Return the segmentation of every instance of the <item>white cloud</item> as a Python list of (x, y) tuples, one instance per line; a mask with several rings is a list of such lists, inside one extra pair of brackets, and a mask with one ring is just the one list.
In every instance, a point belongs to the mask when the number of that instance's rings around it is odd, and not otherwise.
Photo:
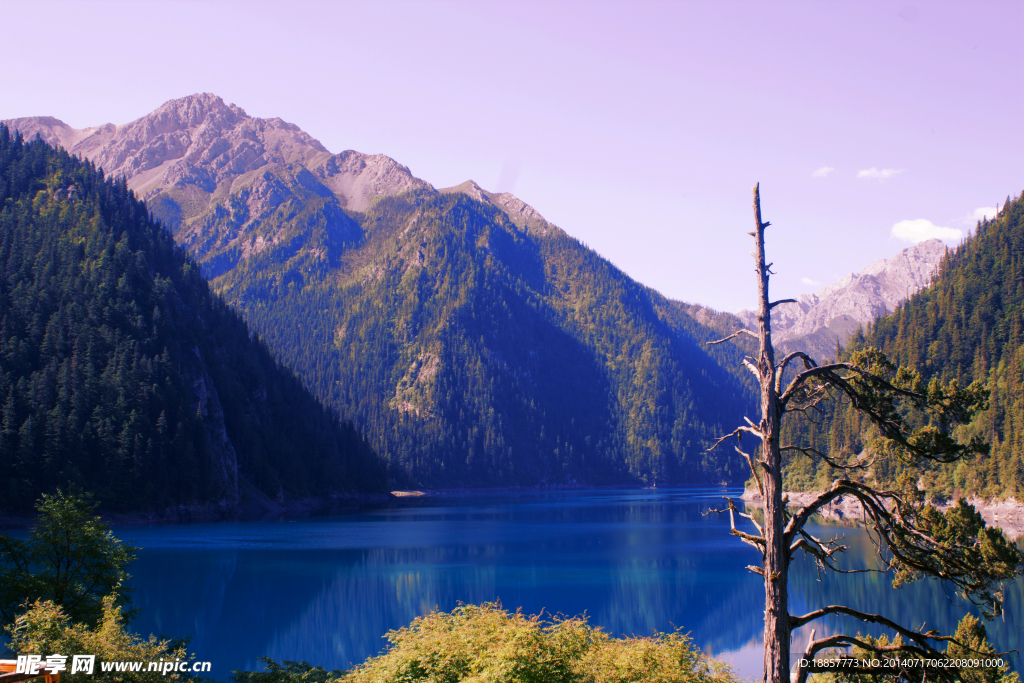
[(965, 225), (973, 227), (984, 218), (991, 219), (997, 215), (998, 211), (998, 207), (979, 207), (970, 214), (964, 217), (963, 222)]
[(875, 167), (871, 167), (873, 168), (860, 170), (857, 175), (859, 179), (864, 178), (878, 180), (886, 180), (896, 175), (903, 173), (904, 169), (879, 169)]
[(963, 235), (962, 230), (933, 225), (928, 219), (917, 219), (913, 220), (903, 220), (894, 225), (891, 232), (892, 236), (904, 241), (915, 243), (930, 239), (939, 239), (945, 241), (955, 241), (961, 239)]
[(816, 287), (820, 287), (821, 283), (817, 281), (807, 277), (802, 277), (801, 282), (806, 285)]
[(835, 170), (833, 167), (823, 166), (812, 172), (812, 177), (819, 178), (825, 177)]

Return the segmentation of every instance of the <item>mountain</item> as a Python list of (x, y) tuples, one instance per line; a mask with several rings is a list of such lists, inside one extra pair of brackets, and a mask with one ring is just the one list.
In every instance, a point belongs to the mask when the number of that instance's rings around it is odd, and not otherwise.
[[(213, 94), (200, 94), (168, 102), (150, 114), (123, 126), (111, 124), (77, 130), (52, 117), (33, 117), (4, 121), (13, 130), (19, 130), (28, 140), (37, 135), (50, 144), (61, 144), (69, 153), (86, 157), (112, 177), (124, 176), (129, 186), (171, 230), (179, 244), (189, 249), (211, 277), (227, 271), (241, 260), (272, 246), (300, 249), (311, 232), (334, 247), (360, 240), (359, 228), (343, 211), (364, 211), (375, 198), (430, 186), (388, 157), (349, 151), (334, 155), (296, 126), (277, 119), (254, 118)], [(325, 242), (310, 248), (328, 250)]]
[(740, 480), (744, 474), (732, 455), (704, 452), (712, 439), (737, 424), (751, 400), (747, 388), (701, 346), (713, 333), (677, 304), (636, 283), (511, 194), (487, 192), (471, 181), (439, 191), (390, 158), (349, 151), (334, 155), (292, 125), (276, 119), (256, 119), (210, 94), (174, 100), (134, 123), (75, 132), (52, 119), (21, 119), (10, 123), (26, 134), (63, 140), (112, 173), (121, 173), (202, 267), (215, 289), (243, 315), (279, 357), (323, 400), (362, 429), (387, 462), (395, 481), (435, 486), (711, 482)]
[[(902, 250), (893, 257), (872, 262), (858, 273), (851, 273), (809, 295), (800, 295), (795, 303), (783, 304), (774, 309), (772, 315), (773, 342), (783, 350), (804, 350), (817, 359), (834, 358), (837, 343), (844, 344), (860, 327), (867, 326), (880, 316), (892, 311), (909, 296), (928, 285), (948, 249), (940, 240), (931, 239)], [(757, 313), (752, 311), (742, 311), (736, 315), (745, 327), (757, 329)]]
[[(1019, 501), (1024, 493), (1024, 195), (1007, 201), (995, 219), (979, 222), (976, 232), (955, 250), (945, 253), (931, 283), (849, 340), (847, 352), (872, 345), (882, 350), (893, 362), (920, 370), (925, 380), (956, 381), (963, 387), (977, 380), (988, 384), (991, 406), (970, 425), (959, 429), (956, 435), (964, 440), (978, 434), (992, 446), (990, 454), (967, 461), (934, 465), (912, 472), (931, 497), (946, 498), (971, 495), (1004, 497), (1013, 495)], [(820, 451), (833, 453), (859, 453), (870, 441), (873, 429), (848, 406), (838, 406), (816, 422), (830, 426), (827, 430), (806, 423), (797, 427), (804, 432), (794, 437), (813, 442)], [(803, 457), (800, 469), (786, 472), (794, 489), (809, 490), (831, 481), (836, 474), (820, 464), (815, 468)], [(868, 474), (882, 485), (892, 485), (906, 468), (902, 463), (882, 460), (877, 461)]]
[[(352, 425), (337, 421), (250, 333), (241, 319), (213, 294), (198, 269), (121, 180), (106, 178), (92, 165), (38, 140), (29, 143), (0, 125), (0, 472), (0, 512), (28, 511), (39, 494), (60, 487), (78, 486), (95, 494), (100, 505), (110, 510), (153, 511), (185, 505), (232, 515), (243, 509), (279, 510), (302, 500), (385, 490), (384, 467)], [(48, 122), (67, 141), (76, 140), (75, 133)], [(102, 127), (83, 139), (109, 133)]]

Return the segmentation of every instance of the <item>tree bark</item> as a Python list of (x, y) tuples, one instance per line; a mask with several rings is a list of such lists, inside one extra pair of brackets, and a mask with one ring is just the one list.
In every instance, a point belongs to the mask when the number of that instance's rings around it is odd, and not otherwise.
[(776, 370), (771, 335), (771, 323), (769, 293), (770, 264), (765, 259), (764, 231), (767, 225), (762, 223), (758, 184), (753, 188), (756, 250), (754, 254), (758, 276), (759, 310), (759, 355), (757, 367), (760, 381), (762, 453), (765, 515), (764, 529), (765, 545), (763, 572), (765, 587), (764, 675), (764, 683), (789, 683), (790, 671), (789, 655), (790, 631), (788, 620), (787, 563), (785, 540), (785, 511), (782, 499), (782, 462), (779, 438), (781, 416), (780, 401), (775, 385)]

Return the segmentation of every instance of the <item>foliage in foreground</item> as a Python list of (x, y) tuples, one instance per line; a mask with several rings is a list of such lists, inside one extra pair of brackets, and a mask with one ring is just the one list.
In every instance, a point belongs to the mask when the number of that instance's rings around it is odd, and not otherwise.
[(251, 671), (242, 672), (238, 671), (233, 672), (232, 679), (235, 683), (328, 683), (342, 679), (344, 672), (337, 670), (329, 671), (321, 667), (312, 665), (306, 661), (298, 662), (287, 660), (279, 663), (268, 657), (262, 657), (258, 659), (266, 664), (266, 671), (259, 672)]
[(39, 600), (51, 601), (60, 607), (69, 619), (95, 625), (104, 617), (104, 596), (116, 594), (116, 607), (120, 608), (129, 602), (126, 590), (121, 588), (128, 578), (127, 567), (134, 559), (137, 548), (125, 544), (114, 536), (105, 523), (94, 514), (95, 507), (91, 495), (74, 492), (65, 493), (59, 489), (52, 495), (43, 494), (36, 504), (38, 516), (26, 540), (0, 535), (0, 616), (4, 623), (11, 623), (25, 604)]
[[(885, 673), (846, 673), (824, 674), (813, 677), (814, 683), (881, 683), (896, 680), (906, 683), (923, 683), (930, 679), (934, 680), (934, 676), (920, 665), (920, 658), (907, 653), (903, 649), (905, 643), (898, 634), (891, 642), (884, 634), (877, 638), (864, 635), (863, 640), (869, 647), (854, 647), (850, 655), (861, 660), (879, 657), (879, 653), (895, 653), (895, 657), (904, 661), (918, 660), (913, 664), (894, 670), (890, 669)], [(948, 643), (945, 653), (947, 660), (958, 661), (987, 660), (1001, 657), (988, 642), (984, 623), (969, 613), (960, 622), (954, 636), (955, 640)], [(1002, 667), (967, 666), (945, 672), (962, 683), (1019, 683), (1019, 674), (1011, 672), (1007, 663)]]
[[(100, 665), (102, 661), (132, 661), (187, 660), (191, 658), (181, 643), (158, 639), (152, 635), (145, 639), (127, 630), (116, 595), (112, 594), (102, 600), (102, 616), (96, 628), (73, 620), (61, 607), (48, 600), (38, 600), (6, 630), (11, 640), (10, 647), (16, 653), (47, 655), (60, 654), (68, 657), (68, 671), (62, 672), (61, 679), (67, 683), (108, 683), (187, 680), (186, 674), (151, 672), (103, 672)], [(70, 673), (71, 657), (76, 654), (96, 655), (93, 675)]]
[(341, 683), (380, 683), (391, 682), (454, 683), (462, 681), (500, 681), (507, 683), (671, 683), (715, 681), (730, 683), (735, 680), (727, 666), (704, 656), (683, 633), (617, 639), (588, 624), (584, 616), (546, 621), (539, 617), (504, 611), (499, 604), (490, 603), (477, 606), (464, 604), (449, 613), (436, 611), (418, 618), (409, 625), (386, 635), (391, 645), (386, 653), (370, 659), (352, 671), (334, 678), (324, 670), (287, 661), (285, 667), (269, 661), (268, 672), (234, 672), (234, 683), (318, 683), (335, 680)]
[[(911, 642), (898, 651), (938, 659), (944, 655), (933, 644), (952, 640), (936, 631), (903, 627), (884, 616), (837, 603), (798, 616), (789, 614), (789, 565), (799, 551), (812, 556), (819, 570), (844, 572), (834, 562), (847, 548), (841, 537), (816, 538), (806, 526), (812, 515), (845, 496), (859, 502), (885, 570), (895, 571), (894, 587), (925, 577), (937, 578), (980, 607), (988, 619), (1002, 610), (1002, 582), (1024, 572), (1021, 554), (998, 530), (989, 530), (971, 506), (962, 504), (944, 514), (923, 504), (914, 471), (927, 463), (955, 463), (990, 450), (979, 434), (961, 441), (952, 430), (969, 424), (987, 405), (987, 389), (977, 380), (964, 390), (955, 378), (947, 384), (934, 377), (926, 384), (918, 371), (892, 363), (875, 347), (854, 351), (846, 361), (819, 364), (804, 352), (794, 351), (777, 362), (769, 328), (772, 308), (788, 300), (771, 302), (769, 295), (770, 263), (766, 261), (765, 230), (771, 223), (762, 221), (758, 184), (753, 189), (755, 261), (758, 278), (758, 333), (743, 329), (711, 344), (718, 344), (745, 334), (758, 339), (758, 355), (743, 361), (760, 382), (761, 418), (757, 424), (750, 419), (716, 442), (716, 446), (736, 436), (735, 450), (745, 457), (764, 503), (763, 525), (750, 514), (739, 514), (754, 523), (757, 535), (737, 530), (735, 502), (727, 500), (732, 533), (762, 553), (762, 564), (747, 567), (763, 577), (765, 591), (764, 680), (776, 683), (792, 680), (790, 642), (793, 630), (829, 615), (842, 615), (885, 626)], [(895, 491), (840, 477), (795, 513), (789, 513), (783, 497), (785, 454), (800, 456), (849, 473), (871, 467), (869, 459), (844, 460), (801, 439), (793, 440), (783, 427), (787, 416), (808, 416), (820, 408), (844, 400), (878, 431), (872, 450), (905, 464), (908, 476), (899, 477)], [(815, 640), (813, 631), (804, 656), (796, 668), (795, 683), (805, 683), (810, 669), (802, 661), (832, 648), (857, 646), (877, 652), (880, 648), (860, 638), (838, 632)], [(743, 435), (753, 436), (757, 448), (749, 453), (739, 448)], [(938, 679), (952, 681), (946, 670), (938, 670)], [(785, 382), (788, 367), (794, 375)]]

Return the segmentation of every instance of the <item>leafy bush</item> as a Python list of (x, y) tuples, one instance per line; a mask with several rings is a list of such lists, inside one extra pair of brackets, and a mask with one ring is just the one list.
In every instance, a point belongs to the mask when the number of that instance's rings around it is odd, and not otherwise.
[(327, 679), (324, 670), (289, 662), (288, 669), (268, 660), (268, 672), (235, 672), (234, 683), (308, 683), (333, 680), (339, 683), (446, 683), (495, 681), (505, 683), (732, 683), (736, 680), (725, 665), (704, 656), (683, 633), (617, 639), (588, 624), (585, 617), (544, 619), (503, 610), (497, 602), (478, 606), (463, 604), (450, 613), (435, 611), (387, 635), (391, 645), (387, 652), (334, 679)]
[[(126, 630), (124, 620), (114, 594), (103, 599), (101, 620), (96, 627), (74, 622), (62, 608), (51, 601), (38, 600), (10, 626), (6, 627), (11, 640), (10, 647), (15, 653), (46, 656), (56, 654), (68, 656), (68, 670), (62, 673), (61, 680), (67, 683), (110, 683), (159, 681), (164, 682), (193, 680), (185, 674), (142, 671), (138, 672), (103, 672), (100, 663), (104, 661), (155, 661), (188, 660), (192, 658), (181, 643), (158, 639), (152, 635), (145, 639)], [(96, 655), (93, 675), (71, 674), (71, 657), (76, 654)]]

